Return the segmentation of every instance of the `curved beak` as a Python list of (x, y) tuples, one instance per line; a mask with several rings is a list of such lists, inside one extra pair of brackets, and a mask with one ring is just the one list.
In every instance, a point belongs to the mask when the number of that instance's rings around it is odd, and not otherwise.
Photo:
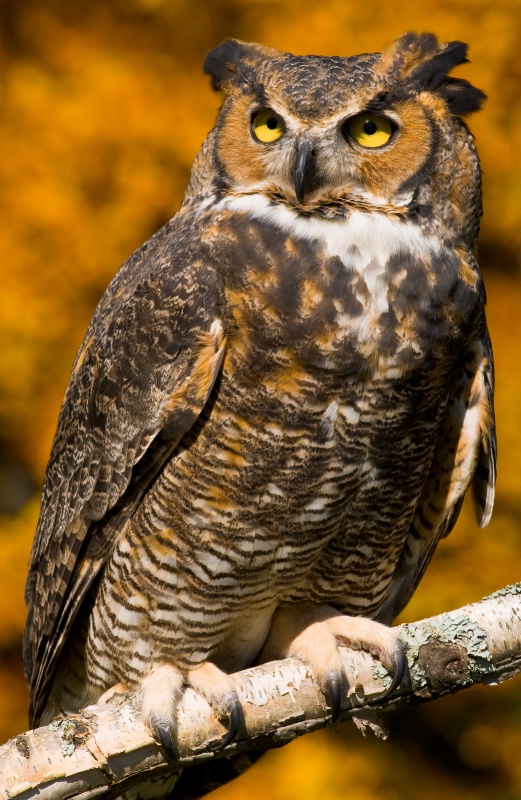
[(297, 200), (300, 204), (309, 190), (312, 186), (315, 180), (316, 170), (315, 151), (313, 145), (310, 141), (304, 141), (299, 144), (294, 164), (293, 176), (295, 191)]

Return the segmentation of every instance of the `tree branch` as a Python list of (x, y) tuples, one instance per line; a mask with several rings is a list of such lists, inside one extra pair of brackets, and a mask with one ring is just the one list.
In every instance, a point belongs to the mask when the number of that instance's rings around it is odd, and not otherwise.
[[(134, 695), (114, 695), (106, 705), (86, 708), (82, 713), (20, 735), (0, 747), (0, 800), (63, 800), (71, 798), (112, 800), (124, 791), (154, 778), (165, 792), (172, 788), (183, 768), (248, 751), (278, 747), (303, 734), (327, 726), (329, 718), (327, 704), (308, 669), (298, 661), (289, 660), (261, 665), (238, 673), (235, 677), (245, 711), (245, 727), (238, 741), (219, 751), (213, 750), (227, 732), (203, 699), (187, 688), (179, 710), (178, 759), (172, 763), (162, 748), (152, 738), (140, 718), (139, 701)], [(490, 685), (509, 679), (521, 671), (521, 583), (497, 592), (475, 604), (416, 623), (401, 625), (398, 629), (406, 648), (409, 670), (400, 687), (380, 704), (378, 698), (390, 683), (390, 675), (368, 653), (343, 650), (344, 667), (350, 682), (349, 694), (342, 704), (341, 722), (353, 718), (361, 729), (370, 728), (378, 735), (385, 735), (375, 709), (388, 709), (438, 698), (478, 683)]]

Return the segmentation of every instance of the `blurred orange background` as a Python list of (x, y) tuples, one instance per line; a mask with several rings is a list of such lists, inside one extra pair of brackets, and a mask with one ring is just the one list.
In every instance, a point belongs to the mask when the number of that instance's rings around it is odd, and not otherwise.
[[(479, 254), (488, 290), (488, 315), (496, 358), (499, 473), (496, 510), (490, 527), (478, 532), (468, 502), (456, 529), (442, 545), (403, 619), (417, 619), (473, 601), (520, 578), (521, 508), (521, 226), (521, 4), (515, 0), (425, 0), (421, 3), (284, 0), (88, 0), (3, 0), (0, 15), (3, 109), (0, 187), (2, 274), (0, 302), (0, 742), (25, 729), (27, 696), (21, 668), (21, 638), (24, 621), (23, 587), (38, 510), (40, 488), (59, 409), (75, 354), (98, 298), (121, 262), (178, 209), (193, 158), (214, 119), (218, 103), (201, 68), (205, 53), (228, 35), (294, 52), (345, 55), (382, 49), (405, 30), (433, 30), (441, 40), (462, 39), (470, 44), (471, 63), (457, 70), (489, 95), (484, 111), (471, 119), (484, 169), (484, 216)], [(215, 794), (216, 798), (359, 800), (435, 800), (521, 800), (521, 680), (493, 688), (476, 688), (432, 704), (387, 716), (391, 739), (385, 742), (362, 738), (351, 725), (309, 736), (267, 756), (252, 772)]]

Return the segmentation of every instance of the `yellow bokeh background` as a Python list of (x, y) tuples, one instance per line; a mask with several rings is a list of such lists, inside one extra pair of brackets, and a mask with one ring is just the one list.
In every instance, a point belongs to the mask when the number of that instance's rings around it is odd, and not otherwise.
[[(480, 253), (489, 299), (488, 315), (496, 358), (499, 473), (496, 510), (489, 528), (478, 532), (468, 502), (454, 532), (442, 545), (403, 619), (418, 619), (471, 601), (520, 578), (521, 514), (521, 263), (521, 7), (519, 0), (425, 0), (421, 3), (338, 0), (88, 0), (5, 0), (0, 8), (1, 129), (0, 213), (0, 742), (25, 729), (27, 696), (21, 668), (21, 636), (24, 620), (23, 587), (38, 510), (38, 497), (59, 409), (75, 354), (96, 303), (119, 264), (178, 209), (193, 159), (215, 116), (218, 103), (201, 68), (205, 53), (228, 35), (294, 52), (347, 55), (382, 49), (405, 30), (433, 30), (442, 40), (459, 39), (469, 42), (471, 63), (457, 70), (489, 95), (484, 110), (471, 119), (484, 169), (484, 215)], [(442, 701), (390, 715), (386, 721), (392, 735), (387, 743), (363, 738), (349, 725), (309, 736), (267, 756), (254, 770), (214, 795), (222, 800), (244, 798), (349, 800), (435, 800), (521, 800), (521, 682), (516, 680), (497, 688), (478, 687)]]

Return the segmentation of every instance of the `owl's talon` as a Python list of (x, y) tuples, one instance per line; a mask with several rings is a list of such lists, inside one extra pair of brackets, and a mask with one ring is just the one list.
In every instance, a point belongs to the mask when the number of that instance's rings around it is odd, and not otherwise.
[(165, 721), (156, 718), (151, 720), (151, 723), (153, 730), (170, 759), (174, 760), (179, 756), (174, 746), (171, 725)]
[(407, 665), (407, 661), (404, 649), (402, 646), (394, 655), (393, 664), (394, 670), (394, 676), (390, 687), (389, 688), (389, 694), (399, 687), (404, 677)]
[(393, 693), (400, 685), (404, 677), (407, 664), (407, 660), (403, 648), (401, 648), (393, 654), (393, 678), (391, 684), (382, 696), (382, 697), (386, 697)]
[(345, 692), (347, 682), (344, 676), (337, 672), (330, 675), (327, 679), (325, 688), (331, 711), (331, 723), (337, 722), (340, 714), (342, 696)]
[(407, 664), (407, 660), (403, 648), (400, 648), (393, 653), (392, 660), (392, 670), (390, 670), (392, 677), (391, 683), (376, 699), (372, 701), (372, 704), (379, 704), (383, 700), (390, 696), (400, 685), (404, 677)]
[(216, 752), (223, 749), (234, 741), (238, 736), (240, 729), (244, 722), (244, 711), (237, 695), (235, 693), (231, 698), (229, 707), (227, 711), (228, 721), (228, 730), (223, 740), (211, 748), (212, 752)]

